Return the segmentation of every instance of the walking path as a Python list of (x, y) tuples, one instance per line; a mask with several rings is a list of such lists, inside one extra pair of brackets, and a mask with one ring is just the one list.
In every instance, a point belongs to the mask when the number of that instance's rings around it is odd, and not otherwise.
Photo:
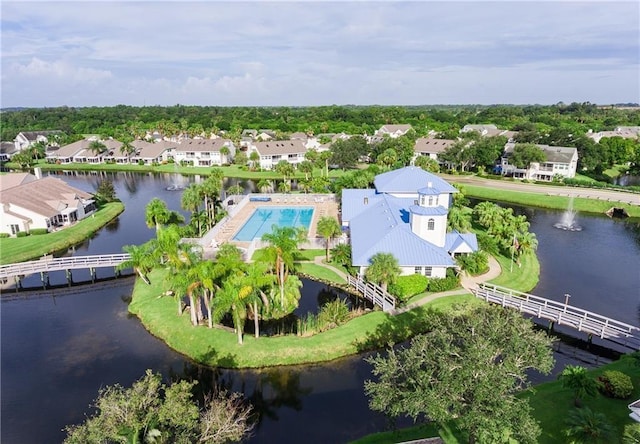
[(426, 296), (419, 300), (400, 308), (394, 310), (390, 312), (393, 315), (404, 313), (413, 309), (431, 302), (432, 301), (447, 296), (467, 294), (470, 293), (477, 288), (479, 283), (485, 282), (493, 279), (500, 275), (501, 271), (501, 267), (494, 257), (489, 256), (489, 270), (485, 273), (478, 276), (470, 276), (465, 273), (461, 280), (462, 289), (459, 289), (436, 293)]
[[(388, 313), (394, 315), (406, 312), (440, 298), (448, 296), (466, 294), (470, 293), (477, 288), (480, 283), (489, 281), (499, 276), (501, 272), (501, 268), (498, 262), (493, 256), (489, 256), (489, 270), (484, 274), (477, 276), (471, 276), (464, 273), (461, 279), (461, 283), (462, 289), (452, 290), (428, 295), (417, 301), (400, 308), (394, 309)], [(342, 271), (324, 262), (325, 256), (315, 256), (313, 263), (331, 270), (347, 281), (347, 275)]]

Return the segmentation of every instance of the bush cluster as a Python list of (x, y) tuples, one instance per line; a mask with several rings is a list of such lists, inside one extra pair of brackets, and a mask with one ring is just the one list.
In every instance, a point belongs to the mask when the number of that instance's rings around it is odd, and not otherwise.
[(447, 278), (431, 278), (428, 283), (427, 290), (430, 292), (442, 292), (446, 291), (451, 290), (459, 286), (459, 277), (449, 272)]
[(426, 291), (429, 280), (428, 278), (420, 274), (414, 274), (412, 275), (400, 276), (397, 278), (395, 283), (390, 285), (389, 288), (390, 293), (397, 297), (400, 301), (404, 302), (411, 297)]
[(599, 388), (604, 395), (608, 397), (625, 399), (629, 397), (633, 391), (633, 385), (630, 377), (620, 371), (610, 370), (611, 371), (606, 371), (598, 378)]
[(48, 234), (48, 229), (44, 228), (38, 228), (34, 229), (31, 229), (29, 233), (31, 235), (39, 235)]
[(470, 254), (458, 256), (456, 259), (457, 264), (465, 271), (472, 275), (478, 275), (483, 273), (487, 271), (489, 262), (488, 256), (485, 252), (480, 250)]
[(21, 232), (16, 233), (16, 237), (18, 238), (25, 237), (29, 234), (28, 233), (23, 231), (19, 231)]
[(10, 237), (10, 234), (8, 233), (0, 233), (0, 238), (6, 238)]

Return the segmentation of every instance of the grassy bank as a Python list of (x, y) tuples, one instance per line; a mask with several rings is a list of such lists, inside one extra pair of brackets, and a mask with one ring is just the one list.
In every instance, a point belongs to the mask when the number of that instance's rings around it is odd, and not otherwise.
[(19, 238), (0, 238), (0, 264), (6, 264), (30, 260), (65, 249), (82, 242), (91, 237), (101, 228), (106, 225), (124, 211), (124, 205), (120, 202), (113, 202), (105, 205), (93, 216), (80, 221), (74, 225), (59, 231), (42, 235), (35, 235)]
[[(214, 167), (223, 171), (225, 177), (244, 179), (282, 179), (282, 176), (274, 171), (251, 171), (247, 169), (241, 169), (238, 165), (207, 167), (183, 166), (175, 164), (167, 164), (154, 166), (150, 165), (112, 164), (88, 164), (82, 163), (60, 164), (51, 164), (41, 160), (32, 167), (39, 167), (44, 171), (80, 171), (137, 172), (144, 173), (148, 172), (167, 173), (176, 173), (186, 175), (209, 175)], [(329, 170), (329, 178), (336, 178), (346, 174), (346, 171), (340, 170)], [(6, 167), (18, 169), (18, 165), (7, 162)], [(304, 173), (296, 173), (292, 178), (305, 178)], [(315, 169), (314, 176), (321, 176), (322, 173), (320, 169)]]
[[(573, 391), (563, 387), (559, 381), (553, 381), (536, 386), (524, 392), (522, 396), (528, 399), (533, 409), (533, 415), (540, 423), (543, 432), (539, 441), (550, 444), (556, 443), (561, 444), (567, 442), (567, 437), (563, 435), (563, 431), (566, 427), (566, 419), (568, 414), (574, 407)], [(629, 375), (632, 379), (634, 390), (630, 398), (626, 399), (619, 399), (607, 398), (599, 393), (593, 398), (583, 398), (583, 405), (588, 407), (595, 412), (603, 413), (615, 428), (618, 439), (610, 442), (615, 443), (619, 442), (623, 432), (624, 426), (633, 422), (628, 416), (630, 412), (627, 406), (631, 402), (640, 398), (640, 366), (635, 365), (633, 358), (627, 355), (615, 362), (590, 371), (589, 373), (592, 377), (596, 378), (607, 370), (617, 370)]]
[(502, 272), (498, 277), (490, 281), (490, 283), (506, 287), (523, 292), (528, 292), (534, 289), (538, 283), (540, 274), (540, 264), (535, 254), (528, 254), (521, 257), (520, 261), (521, 265), (520, 267), (509, 258), (502, 256), (497, 256), (496, 259), (500, 265)]
[[(469, 197), (494, 201), (498, 201), (511, 203), (519, 205), (561, 210), (565, 210), (568, 206), (570, 198), (563, 196), (551, 196), (544, 194), (523, 192), (507, 190), (502, 190), (468, 184), (464, 184), (465, 191), (465, 195)], [(577, 211), (589, 213), (603, 214), (612, 207), (624, 208), (630, 216), (640, 218), (640, 206), (622, 203), (576, 197), (573, 200), (573, 208)]]
[[(217, 328), (210, 329), (205, 326), (191, 327), (188, 311), (178, 317), (176, 313), (176, 302), (172, 297), (161, 297), (165, 270), (154, 270), (150, 276), (152, 285), (147, 285), (138, 279), (135, 285), (129, 310), (138, 316), (147, 330), (168, 344), (173, 349), (205, 365), (233, 368), (243, 368), (301, 364), (328, 361), (385, 345), (390, 341), (400, 341), (421, 332), (424, 327), (425, 310), (414, 310), (408, 313), (392, 317), (380, 311), (375, 311), (355, 319), (337, 328), (309, 337), (285, 336), (256, 338), (245, 334), (243, 345), (237, 344), (235, 332)], [(428, 307), (440, 310), (448, 309), (453, 303), (473, 301), (473, 296), (454, 296), (436, 301)]]

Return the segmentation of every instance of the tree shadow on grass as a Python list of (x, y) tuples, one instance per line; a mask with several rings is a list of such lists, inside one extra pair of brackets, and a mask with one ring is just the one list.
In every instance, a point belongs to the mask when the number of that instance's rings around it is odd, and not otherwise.
[(227, 368), (237, 368), (238, 364), (237, 362), (236, 355), (229, 353), (225, 355), (219, 355), (217, 350), (210, 346), (205, 352), (195, 355), (194, 358), (195, 361), (201, 364), (208, 365), (215, 365), (216, 367)]
[(404, 313), (396, 315), (388, 315), (382, 323), (378, 325), (373, 332), (369, 332), (363, 340), (358, 340), (355, 342), (358, 352), (364, 352), (384, 347), (388, 345), (395, 344), (405, 341), (418, 334), (429, 331), (430, 323), (429, 319), (438, 312), (430, 308), (418, 307)]

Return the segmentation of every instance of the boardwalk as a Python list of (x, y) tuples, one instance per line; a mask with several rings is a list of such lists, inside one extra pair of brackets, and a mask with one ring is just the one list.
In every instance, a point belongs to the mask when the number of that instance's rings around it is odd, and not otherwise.
[(473, 290), (475, 296), (489, 302), (516, 309), (522, 312), (560, 325), (564, 325), (586, 333), (590, 336), (596, 336), (616, 343), (632, 350), (640, 350), (640, 327), (628, 324), (566, 304), (486, 283)]
[(364, 297), (382, 308), (384, 312), (389, 312), (395, 310), (395, 298), (380, 287), (372, 283), (363, 281), (364, 280), (348, 275), (347, 280), (348, 284), (353, 287), (358, 291), (363, 294)]
[(81, 256), (54, 258), (49, 257), (38, 260), (4, 265), (0, 266), (0, 279), (4, 280), (13, 277), (28, 275), (38, 273), (45, 273), (53, 271), (81, 269), (92, 269), (106, 267), (114, 267), (130, 259), (129, 254), (124, 253), (120, 254)]

